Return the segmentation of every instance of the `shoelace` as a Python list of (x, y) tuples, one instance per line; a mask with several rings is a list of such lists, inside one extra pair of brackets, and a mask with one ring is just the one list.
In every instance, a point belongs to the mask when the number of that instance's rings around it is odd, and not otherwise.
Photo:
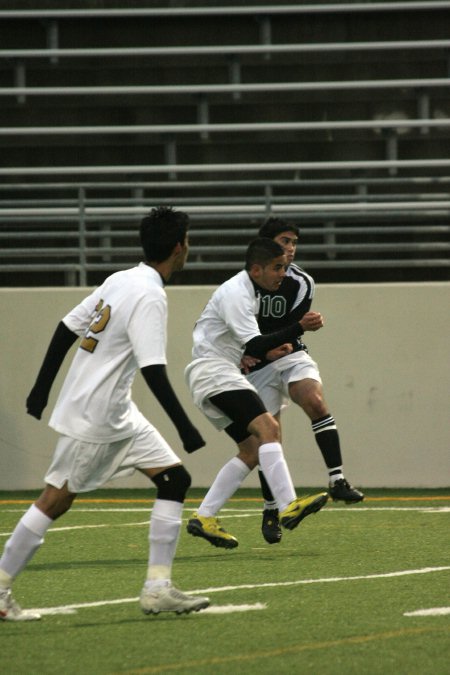
[(181, 600), (189, 600), (188, 596), (184, 593), (173, 587), (169, 588), (169, 592), (172, 598), (175, 598)]

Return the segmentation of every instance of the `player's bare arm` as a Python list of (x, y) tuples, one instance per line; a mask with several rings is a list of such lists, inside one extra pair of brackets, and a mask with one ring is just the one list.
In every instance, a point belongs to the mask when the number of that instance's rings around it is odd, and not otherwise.
[[(291, 343), (285, 343), (277, 347), (270, 350), (266, 353), (265, 358), (269, 361), (274, 361), (293, 352), (293, 347)], [(250, 372), (253, 367), (259, 363), (260, 363), (260, 359), (244, 354), (241, 360), (240, 368), (243, 370), (246, 375)]]
[(266, 353), (266, 359), (269, 361), (274, 361), (279, 359), (293, 352), (293, 345), (290, 343), (285, 343), (271, 350)]

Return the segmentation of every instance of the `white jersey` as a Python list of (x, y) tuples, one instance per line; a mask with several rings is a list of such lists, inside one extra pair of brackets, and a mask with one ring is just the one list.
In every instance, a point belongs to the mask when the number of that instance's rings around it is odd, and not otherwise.
[(260, 301), (247, 271), (243, 270), (221, 285), (213, 294), (197, 322), (193, 334), (193, 347), (192, 354), (193, 360), (201, 358), (225, 360), (238, 367), (247, 342), (261, 334), (257, 321)]
[(105, 282), (63, 318), (65, 325), (73, 332), (82, 337), (48, 424), (61, 434), (90, 442), (109, 442), (132, 436), (142, 421), (143, 417), (131, 399), (131, 388), (137, 369), (150, 365), (166, 364), (167, 312), (167, 299), (162, 279), (157, 271), (142, 262), (136, 267), (110, 275)]

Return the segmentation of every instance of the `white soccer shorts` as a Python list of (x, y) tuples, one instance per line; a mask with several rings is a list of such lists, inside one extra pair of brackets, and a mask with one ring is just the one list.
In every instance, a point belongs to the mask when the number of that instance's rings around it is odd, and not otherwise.
[(191, 362), (185, 369), (185, 378), (195, 404), (218, 430), (222, 430), (231, 424), (232, 420), (208, 400), (209, 397), (225, 392), (239, 390), (249, 390), (257, 392), (255, 388), (241, 373), (238, 367), (223, 359), (212, 359), (200, 358)]
[(274, 415), (289, 405), (289, 383), (300, 381), (307, 378), (322, 382), (317, 363), (304, 351), (298, 351), (283, 357), (254, 372), (247, 375), (247, 380), (254, 386), (268, 411)]
[(45, 477), (45, 482), (58, 488), (62, 487), (67, 481), (69, 490), (75, 493), (91, 491), (100, 487), (110, 480), (132, 475), (136, 469), (162, 468), (176, 464), (181, 461), (158, 431), (148, 422), (138, 429), (136, 435), (121, 440), (105, 443), (94, 443), (63, 436), (59, 438), (54, 454), (52, 462)]

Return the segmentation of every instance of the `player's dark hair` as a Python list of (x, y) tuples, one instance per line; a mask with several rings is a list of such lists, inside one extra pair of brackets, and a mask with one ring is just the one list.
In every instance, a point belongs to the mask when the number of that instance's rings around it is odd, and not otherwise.
[(250, 270), (251, 266), (255, 264), (260, 265), (264, 267), (270, 263), (275, 258), (282, 256), (284, 252), (283, 248), (276, 242), (271, 239), (259, 237), (249, 243), (246, 253), (245, 269)]
[(272, 239), (282, 232), (290, 231), (295, 233), (298, 238), (299, 234), (299, 228), (294, 224), (280, 218), (271, 217), (260, 227), (259, 232), (259, 237), (266, 237)]
[(140, 227), (140, 240), (145, 256), (146, 262), (161, 262), (165, 260), (169, 257), (177, 243), (183, 244), (186, 238), (186, 234), (189, 227), (189, 217), (185, 212), (179, 211), (175, 211), (172, 207), (161, 206), (152, 209), (150, 213), (142, 219)]

